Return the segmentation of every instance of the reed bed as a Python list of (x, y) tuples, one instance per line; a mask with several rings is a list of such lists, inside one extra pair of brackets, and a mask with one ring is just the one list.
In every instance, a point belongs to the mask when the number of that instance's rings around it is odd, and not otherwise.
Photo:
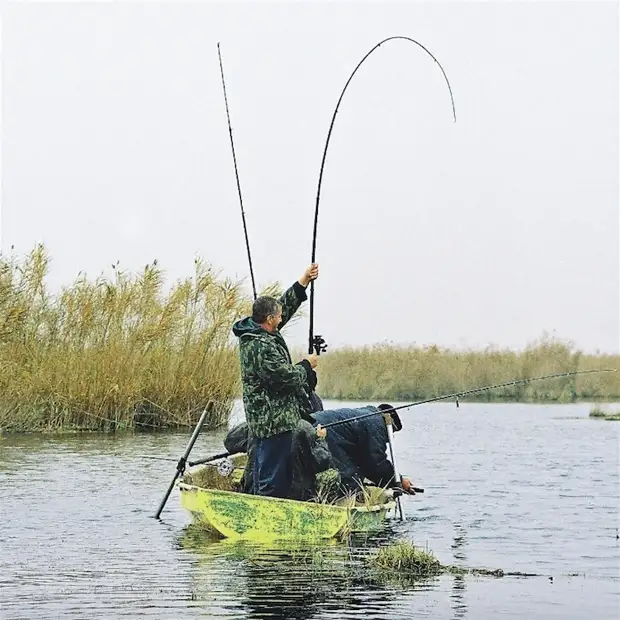
[[(620, 368), (620, 356), (604, 355), (586, 355), (575, 349), (572, 344), (543, 337), (520, 352), (490, 348), (480, 351), (457, 351), (435, 347), (404, 347), (381, 345), (359, 348), (343, 348), (322, 356), (317, 370), (319, 377), (318, 394), (327, 399), (374, 401), (414, 401), (483, 386), (557, 373), (589, 369)], [(620, 372), (584, 375), (548, 380), (487, 391), (467, 398), (479, 401), (559, 402), (611, 400), (620, 399)]]
[[(163, 272), (155, 260), (136, 275), (113, 265), (114, 277), (90, 280), (84, 275), (55, 295), (49, 292), (45, 283), (50, 261), (44, 246), (38, 245), (26, 257), (0, 256), (0, 429), (7, 431), (104, 430), (175, 428), (193, 426), (205, 406), (209, 408), (206, 429), (226, 423), (234, 400), (240, 395), (238, 354), (230, 329), (234, 320), (249, 313), (252, 301), (242, 293), (241, 283), (223, 278), (201, 259), (195, 260), (194, 275), (165, 288)], [(599, 368), (620, 368), (620, 356), (583, 354), (568, 343), (543, 338), (520, 352), (488, 348), (482, 351), (456, 351), (435, 347), (404, 347), (380, 345), (331, 351), (319, 359), (319, 392), (323, 398), (370, 401), (383, 400), (412, 401), (469, 388), (559, 372)], [(620, 373), (604, 373), (567, 378), (504, 388), (479, 394), (475, 400), (571, 402), (577, 400), (620, 400)], [(271, 285), (260, 293), (278, 295), (279, 286)]]
[(206, 405), (210, 409), (205, 428), (213, 428), (227, 421), (230, 410), (240, 388), (238, 357), (231, 329), (233, 321), (248, 312), (251, 302), (242, 292), (240, 284), (221, 277), (200, 259), (196, 259), (193, 276), (177, 282), (165, 291), (163, 273), (155, 261), (138, 274), (127, 273), (115, 265), (113, 279), (101, 277), (92, 282), (83, 276), (54, 296), (47, 291), (45, 280), (49, 267), (49, 258), (43, 245), (21, 258), (0, 256), (0, 428), (7, 430), (110, 430), (185, 427), (194, 425)]

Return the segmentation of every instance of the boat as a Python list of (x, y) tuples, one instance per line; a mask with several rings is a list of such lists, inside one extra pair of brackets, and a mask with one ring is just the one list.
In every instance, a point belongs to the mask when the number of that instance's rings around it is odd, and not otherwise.
[(302, 501), (252, 495), (234, 490), (241, 476), (240, 466), (234, 467), (233, 475), (219, 475), (215, 472), (222, 469), (210, 465), (201, 470), (186, 473), (177, 483), (180, 493), (182, 507), (190, 512), (195, 522), (214, 532), (221, 538), (262, 542), (277, 540), (292, 540), (315, 541), (343, 537), (352, 532), (373, 532), (381, 528), (389, 512), (396, 509), (392, 490), (375, 487), (363, 487), (362, 501), (353, 497), (342, 498), (334, 502)]

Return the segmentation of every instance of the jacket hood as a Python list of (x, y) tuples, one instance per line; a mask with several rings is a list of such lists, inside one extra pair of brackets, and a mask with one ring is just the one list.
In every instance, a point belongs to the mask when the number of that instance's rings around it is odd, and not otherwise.
[(250, 317), (247, 317), (238, 321), (233, 325), (232, 330), (236, 337), (240, 337), (247, 334), (255, 334), (257, 335), (266, 331), (259, 325)]

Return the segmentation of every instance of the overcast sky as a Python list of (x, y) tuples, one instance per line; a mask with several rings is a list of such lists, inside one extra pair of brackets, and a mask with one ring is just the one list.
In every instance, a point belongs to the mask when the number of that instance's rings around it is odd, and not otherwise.
[[(330, 120), (340, 92), (355, 65), (381, 39), (395, 35), (411, 36), (429, 49), (443, 65), (453, 89), (458, 122), (453, 123), (448, 91), (439, 67), (419, 47), (399, 40), (386, 43), (365, 62), (347, 90), (334, 127), (323, 179), (317, 249), (321, 275), (316, 285), (316, 329), (333, 347), (381, 342), (475, 348), (491, 345), (520, 348), (547, 332), (589, 351), (619, 352), (618, 2), (227, 2), (4, 4), (2, 11), (2, 251), (27, 252), (41, 240), (52, 255), (51, 287), (68, 284), (83, 270), (94, 278), (116, 261), (134, 271), (156, 258), (171, 280), (191, 274), (197, 253), (232, 278), (249, 277), (217, 56), (217, 41), (221, 43), (240, 176), (258, 284), (293, 282), (310, 261), (314, 207), (319, 169)], [(287, 333), (292, 345), (306, 342), (307, 317)]]

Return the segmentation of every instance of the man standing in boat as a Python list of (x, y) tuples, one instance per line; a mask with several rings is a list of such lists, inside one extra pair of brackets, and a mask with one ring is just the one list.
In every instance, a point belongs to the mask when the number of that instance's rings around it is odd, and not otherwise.
[[(238, 321), (233, 326), (233, 332), (239, 339), (239, 346), (244, 407), (249, 433), (256, 441), (253, 478), (255, 495), (287, 497), (291, 486), (291, 453), (292, 431), (300, 419), (312, 420), (309, 416), (311, 409), (307, 395), (316, 381), (314, 372), (317, 362), (317, 354), (309, 354), (298, 364), (293, 364), (287, 345), (279, 330), (289, 321), (300, 306), (307, 298), (306, 289), (310, 282), (318, 277), (318, 264), (311, 264), (299, 279), (282, 296), (279, 300), (272, 297), (258, 297), (254, 302), (251, 316)], [(325, 429), (318, 429), (319, 436), (325, 437)]]

